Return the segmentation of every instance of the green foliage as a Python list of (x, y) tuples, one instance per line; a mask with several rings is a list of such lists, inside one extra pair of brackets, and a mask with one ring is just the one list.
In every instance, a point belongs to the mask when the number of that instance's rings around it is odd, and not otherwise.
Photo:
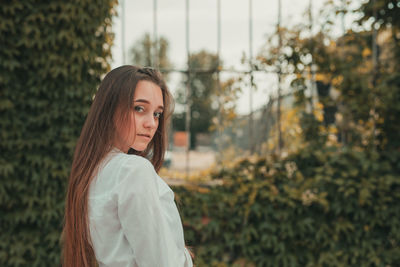
[(395, 266), (400, 262), (400, 223), (398, 219), (400, 195), (400, 153), (388, 155), (380, 155), (372, 153), (339, 149), (334, 147), (316, 149), (308, 147), (280, 161), (275, 158), (252, 158), (242, 160), (213, 174), (215, 178), (222, 179), (224, 185), (213, 187), (174, 187), (185, 228), (185, 237), (189, 246), (194, 246), (197, 266), (234, 266), (240, 262), (248, 264), (240, 266)]
[(79, 134), (100, 78), (110, 68), (106, 61), (110, 56), (110, 49), (113, 37), (111, 31), (111, 18), (116, 0), (95, 1), (82, 0), (73, 2), (53, 1), (3, 1), (0, 8), (0, 110), (2, 115), (0, 119), (1, 130), (0, 155), (0, 266), (59, 266), (60, 250), (60, 238), (64, 209), (65, 188), (76, 140)]
[(374, 27), (378, 29), (378, 48), (377, 85), (375, 90), (377, 99), (377, 116), (379, 116), (377, 125), (378, 131), (378, 139), (381, 144), (381, 148), (386, 149), (400, 148), (400, 141), (397, 134), (400, 130), (400, 125), (399, 121), (400, 115), (400, 57), (400, 6), (399, 1), (391, 0), (369, 0), (362, 4), (359, 11), (363, 13), (360, 23), (366, 23), (372, 19)]
[[(296, 75), (296, 79), (292, 79), (293, 75), (283, 77), (290, 80), (297, 104), (304, 109), (300, 114), (305, 142), (316, 140), (317, 145), (323, 141), (324, 127), (332, 126), (337, 129), (337, 138), (343, 146), (356, 147), (373, 147), (383, 150), (397, 149), (400, 145), (397, 134), (400, 130), (400, 104), (400, 70), (399, 66), (400, 58), (400, 25), (396, 16), (399, 12), (400, 8), (396, 1), (381, 1), (377, 0), (375, 5), (370, 1), (363, 3), (358, 11), (364, 13), (359, 26), (349, 30), (341, 36), (337, 37), (327, 29), (311, 34), (308, 25), (300, 24), (292, 29), (281, 28), (282, 47), (276, 44), (276, 34), (268, 40), (265, 50), (258, 57), (261, 67), (267, 67), (281, 65), (285, 73)], [(312, 69), (315, 69), (315, 76), (319, 104), (322, 105), (323, 119), (320, 123), (311, 117), (315, 116), (310, 107), (313, 102), (311, 98), (310, 82)], [(334, 1), (328, 1), (323, 12), (331, 15), (323, 19), (325, 24), (331, 24), (341, 16), (353, 11), (342, 7), (338, 9)], [(371, 26), (371, 16), (373, 22), (378, 29), (376, 37), (377, 51), (377, 59), (374, 64), (372, 42), (374, 35)], [(373, 8), (376, 8), (377, 20), (373, 19)], [(315, 102), (312, 108), (316, 108)]]

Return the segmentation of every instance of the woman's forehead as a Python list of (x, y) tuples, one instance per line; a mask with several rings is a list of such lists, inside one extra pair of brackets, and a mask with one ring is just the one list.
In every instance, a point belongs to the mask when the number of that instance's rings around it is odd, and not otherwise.
[(163, 96), (161, 88), (156, 84), (150, 81), (143, 80), (138, 82), (135, 90), (134, 97), (134, 101), (143, 100), (146, 102), (155, 106), (163, 106)]

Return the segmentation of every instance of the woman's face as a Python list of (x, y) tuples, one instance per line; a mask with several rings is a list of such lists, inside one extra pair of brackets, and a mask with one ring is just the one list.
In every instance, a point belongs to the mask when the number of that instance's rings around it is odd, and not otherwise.
[(118, 132), (118, 139), (115, 146), (124, 152), (127, 152), (131, 147), (137, 151), (141, 151), (145, 150), (152, 139), (159, 125), (159, 120), (164, 108), (162, 91), (159, 86), (149, 81), (142, 80), (138, 82), (135, 90), (133, 102), (134, 107), (130, 114), (129, 123), (131, 125), (120, 125)]

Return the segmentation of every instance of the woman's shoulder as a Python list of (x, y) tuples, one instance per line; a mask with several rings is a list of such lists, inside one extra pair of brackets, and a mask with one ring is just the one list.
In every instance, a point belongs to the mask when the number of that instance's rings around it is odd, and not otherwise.
[(121, 152), (119, 153), (110, 153), (105, 159), (91, 186), (95, 188), (93, 192), (97, 192), (97, 195), (102, 195), (98, 192), (110, 192), (121, 191), (121, 188), (127, 187), (131, 187), (134, 185), (138, 187), (153, 187), (156, 182), (157, 173), (155, 171), (153, 166), (149, 160), (143, 157), (135, 155), (129, 155)]
[(109, 164), (115, 165), (114, 172), (115, 186), (112, 191), (116, 193), (121, 201), (126, 198), (133, 195), (141, 196), (153, 193), (150, 192), (158, 192), (159, 188), (158, 181), (158, 176), (152, 164), (148, 159), (141, 156), (121, 153), (113, 157)]
[(127, 154), (120, 152), (122, 153), (115, 153), (109, 160), (105, 167), (107, 170), (112, 170), (113, 174), (117, 176), (117, 181), (121, 182), (125, 180), (131, 180), (136, 178), (141, 179), (145, 176), (148, 177), (156, 177), (157, 174), (151, 162), (147, 158), (137, 155)]
[(154, 169), (154, 168), (151, 162), (146, 158), (141, 156), (129, 154), (121, 153), (117, 153), (117, 154), (113, 156), (109, 163), (109, 164), (114, 165), (117, 167), (134, 171), (136, 170), (145, 169)]

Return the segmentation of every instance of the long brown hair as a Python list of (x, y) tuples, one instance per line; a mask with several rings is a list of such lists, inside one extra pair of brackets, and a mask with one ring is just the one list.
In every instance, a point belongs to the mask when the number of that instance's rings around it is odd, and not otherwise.
[(102, 81), (92, 104), (76, 146), (69, 181), (66, 199), (64, 223), (62, 238), (63, 245), (62, 260), (64, 267), (90, 267), (95, 266), (96, 262), (90, 236), (88, 221), (88, 196), (90, 184), (96, 174), (97, 168), (104, 157), (111, 151), (116, 135), (116, 126), (123, 125), (129, 120), (129, 115), (133, 108), (133, 99), (136, 86), (139, 81), (144, 80), (150, 81), (159, 86), (162, 91), (165, 112), (161, 115), (156, 133), (145, 151), (133, 153), (149, 158), (157, 172), (161, 168), (167, 144), (166, 126), (173, 109), (173, 100), (161, 75), (158, 71), (150, 68), (143, 68), (127, 65), (115, 69), (109, 72)]

